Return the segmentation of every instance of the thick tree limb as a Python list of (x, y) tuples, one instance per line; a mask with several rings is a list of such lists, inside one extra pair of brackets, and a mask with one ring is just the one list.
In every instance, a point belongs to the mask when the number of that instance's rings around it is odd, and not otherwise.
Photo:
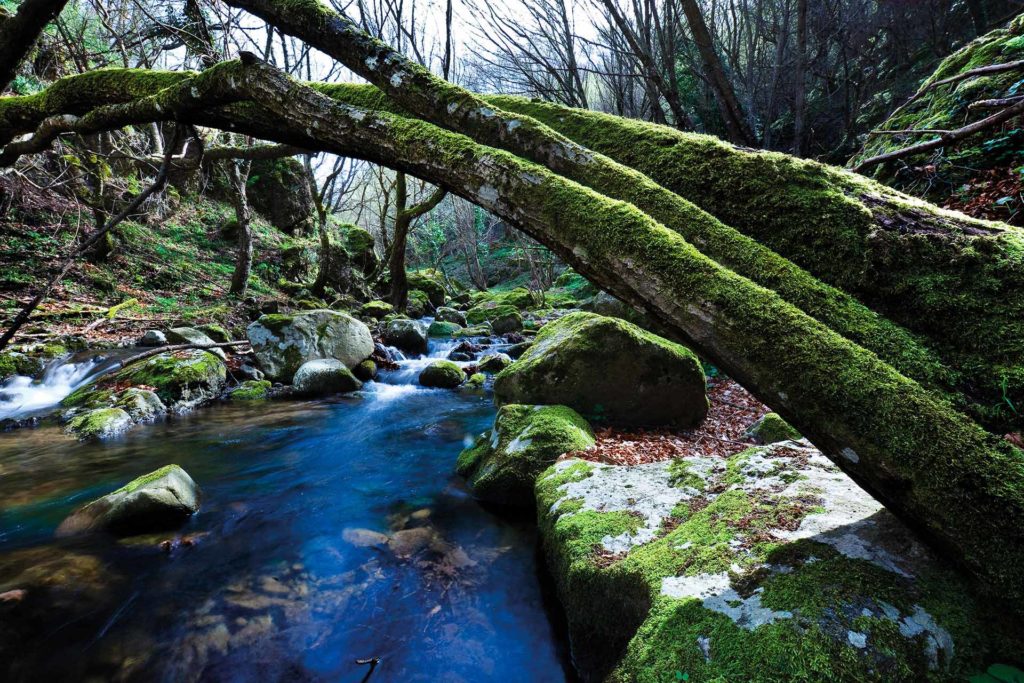
[(996, 591), (1017, 610), (1024, 606), (1024, 565), (1020, 558), (1024, 529), (1024, 453), (989, 434), (934, 395), (860, 347), (808, 317), (776, 295), (710, 260), (683, 239), (629, 204), (609, 199), (531, 162), (422, 122), (383, 112), (372, 112), (341, 104), (259, 63), (243, 69), (223, 68), (216, 73), (224, 81), (211, 100), (245, 97), (251, 104), (202, 110), (164, 100), (170, 115), (196, 124), (244, 130), (254, 136), (381, 163), (446, 188), (492, 211), (553, 250), (584, 275), (617, 296), (645, 310), (784, 415), (862, 485)]
[(68, 0), (22, 0), (14, 16), (8, 17), (0, 14), (0, 92), (4, 91), (14, 78), (19, 66), (32, 48), (46, 26), (58, 16)]

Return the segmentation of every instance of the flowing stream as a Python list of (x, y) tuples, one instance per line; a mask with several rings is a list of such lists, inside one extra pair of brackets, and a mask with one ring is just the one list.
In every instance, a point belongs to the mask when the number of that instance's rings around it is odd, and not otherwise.
[[(6, 680), (275, 681), (572, 681), (561, 628), (554, 625), (538, 564), (534, 523), (497, 516), (474, 501), (454, 474), (455, 456), (473, 436), (488, 427), (495, 413), (489, 397), (418, 387), (416, 377), (427, 358), (409, 359), (356, 394), (328, 401), (221, 404), (133, 430), (118, 440), (96, 444), (74, 443), (54, 426), (0, 433), (0, 679)], [(73, 508), (172, 461), (184, 467), (204, 490), (203, 508), (178, 534), (124, 540), (96, 537), (54, 541), (53, 530)], [(432, 344), (430, 357), (446, 356), (451, 344)], [(355, 660), (380, 658), (375, 670)]]

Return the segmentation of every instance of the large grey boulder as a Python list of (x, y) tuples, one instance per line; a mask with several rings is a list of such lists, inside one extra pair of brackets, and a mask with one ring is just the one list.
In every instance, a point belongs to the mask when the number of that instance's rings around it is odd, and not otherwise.
[(384, 330), (383, 339), (387, 344), (394, 346), (405, 352), (416, 354), (426, 353), (428, 349), (428, 326), (420, 321), (408, 319), (397, 319), (389, 322)]
[(568, 315), (544, 326), (531, 347), (514, 363), (497, 375), (494, 387), (495, 400), (500, 405), (510, 403), (567, 405), (592, 422), (630, 426), (667, 426), (686, 428), (699, 424), (707, 414), (706, 381), (700, 361), (690, 350), (620, 319), (580, 312)]
[[(176, 327), (168, 330), (166, 334), (166, 340), (172, 344), (183, 344), (212, 345), (218, 343), (204, 332), (192, 327)], [(206, 350), (224, 360), (226, 360), (226, 354), (222, 348), (211, 348)]]
[(199, 489), (189, 475), (177, 465), (172, 464), (136, 479), (121, 488), (78, 509), (62, 522), (56, 532), (58, 536), (68, 536), (83, 533), (103, 531), (122, 536), (173, 529), (182, 524), (199, 509)]
[(465, 313), (450, 307), (445, 307), (444, 306), (437, 308), (435, 314), (435, 321), (454, 323), (464, 327), (467, 325), (467, 319)]
[(290, 383), (295, 373), (303, 363), (316, 359), (336, 359), (350, 369), (373, 354), (373, 340), (369, 328), (362, 322), (344, 313), (325, 309), (305, 311), (293, 314), (266, 314), (248, 326), (247, 335), (260, 368), (270, 380)]
[(307, 397), (318, 397), (355, 391), (361, 388), (362, 384), (342, 362), (334, 359), (317, 359), (305, 362), (295, 373), (293, 383), (296, 394)]
[(611, 466), (575, 459), (560, 460), (538, 478), (535, 490), (543, 547), (567, 618), (575, 662), (584, 680), (637, 681), (681, 680), (674, 672), (686, 673), (692, 681), (780, 681), (963, 681), (996, 662), (1014, 662), (1024, 650), (1024, 631), (1008, 612), (978, 598), (970, 582), (921, 544), (915, 534), (808, 443), (789, 441), (750, 449), (727, 458), (695, 456), (634, 466)]

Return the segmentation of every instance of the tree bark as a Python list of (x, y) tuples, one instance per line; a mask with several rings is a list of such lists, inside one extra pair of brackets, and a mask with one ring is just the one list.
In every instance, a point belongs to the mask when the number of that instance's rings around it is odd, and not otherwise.
[(447, 192), (442, 188), (438, 188), (424, 202), (408, 207), (408, 190), (406, 174), (399, 172), (396, 176), (396, 215), (394, 225), (394, 237), (389, 254), (388, 265), (391, 283), (390, 302), (396, 310), (404, 311), (408, 301), (408, 283), (406, 273), (406, 254), (409, 231), (415, 220), (430, 211), (442, 201)]
[(13, 80), (21, 63), (28, 54), (47, 25), (58, 16), (68, 0), (23, 0), (15, 14), (8, 17), (0, 16), (0, 92), (4, 91)]
[(794, 122), (793, 135), (793, 155), (798, 156), (803, 156), (805, 152), (806, 79), (808, 39), (807, 21), (808, 7), (808, 0), (797, 0), (797, 26), (796, 65), (794, 77), (795, 87), (793, 105)]
[(246, 161), (228, 160), (227, 165), (229, 181), (232, 187), (231, 200), (235, 211), (236, 221), (238, 225), (238, 252), (229, 292), (242, 297), (246, 292), (252, 267), (254, 246), (251, 222), (251, 209), (247, 200), (246, 188), (250, 163)]
[[(617, 297), (643, 309), (782, 414), (857, 481), (988, 586), (1016, 611), (1024, 607), (1024, 564), (1020, 560), (1024, 530), (1024, 452), (997, 438), (873, 355), (809, 317), (773, 293), (719, 265), (634, 206), (602, 196), (543, 167), (418, 120), (346, 106), (257, 62), (244, 66), (228, 64), (200, 75), (150, 100), (120, 109), (110, 124), (122, 123), (130, 112), (137, 124), (144, 111), (152, 118), (186, 121), (380, 163), (443, 187), (491, 211), (554, 251), (575, 269)], [(229, 99), (246, 99), (246, 104), (221, 107)], [(204, 92), (211, 106), (198, 107)]]

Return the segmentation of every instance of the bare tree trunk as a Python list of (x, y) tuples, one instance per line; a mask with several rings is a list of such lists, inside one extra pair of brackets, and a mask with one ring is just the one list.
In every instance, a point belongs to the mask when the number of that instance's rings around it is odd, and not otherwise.
[(58, 16), (68, 0), (23, 0), (14, 15), (6, 17), (0, 15), (0, 92), (6, 89), (14, 78), (19, 66), (28, 54), (47, 25)]
[(254, 249), (251, 222), (251, 209), (248, 202), (246, 191), (246, 186), (251, 162), (243, 161), (227, 160), (228, 179), (232, 189), (231, 199), (235, 212), (236, 221), (238, 225), (238, 250), (229, 293), (241, 296), (245, 294), (248, 286), (248, 281), (251, 273)]
[(793, 109), (794, 113), (793, 154), (802, 157), (805, 153), (805, 146), (806, 136), (805, 131), (806, 97), (807, 45), (807, 19), (808, 7), (807, 0), (797, 0), (797, 60), (794, 77), (795, 85)]
[(704, 20), (703, 13), (695, 0), (680, 0), (686, 18), (705, 69), (705, 74), (711, 86), (730, 140), (738, 144), (749, 146), (756, 146), (756, 137), (750, 129), (734, 90), (715, 47), (713, 38)]

